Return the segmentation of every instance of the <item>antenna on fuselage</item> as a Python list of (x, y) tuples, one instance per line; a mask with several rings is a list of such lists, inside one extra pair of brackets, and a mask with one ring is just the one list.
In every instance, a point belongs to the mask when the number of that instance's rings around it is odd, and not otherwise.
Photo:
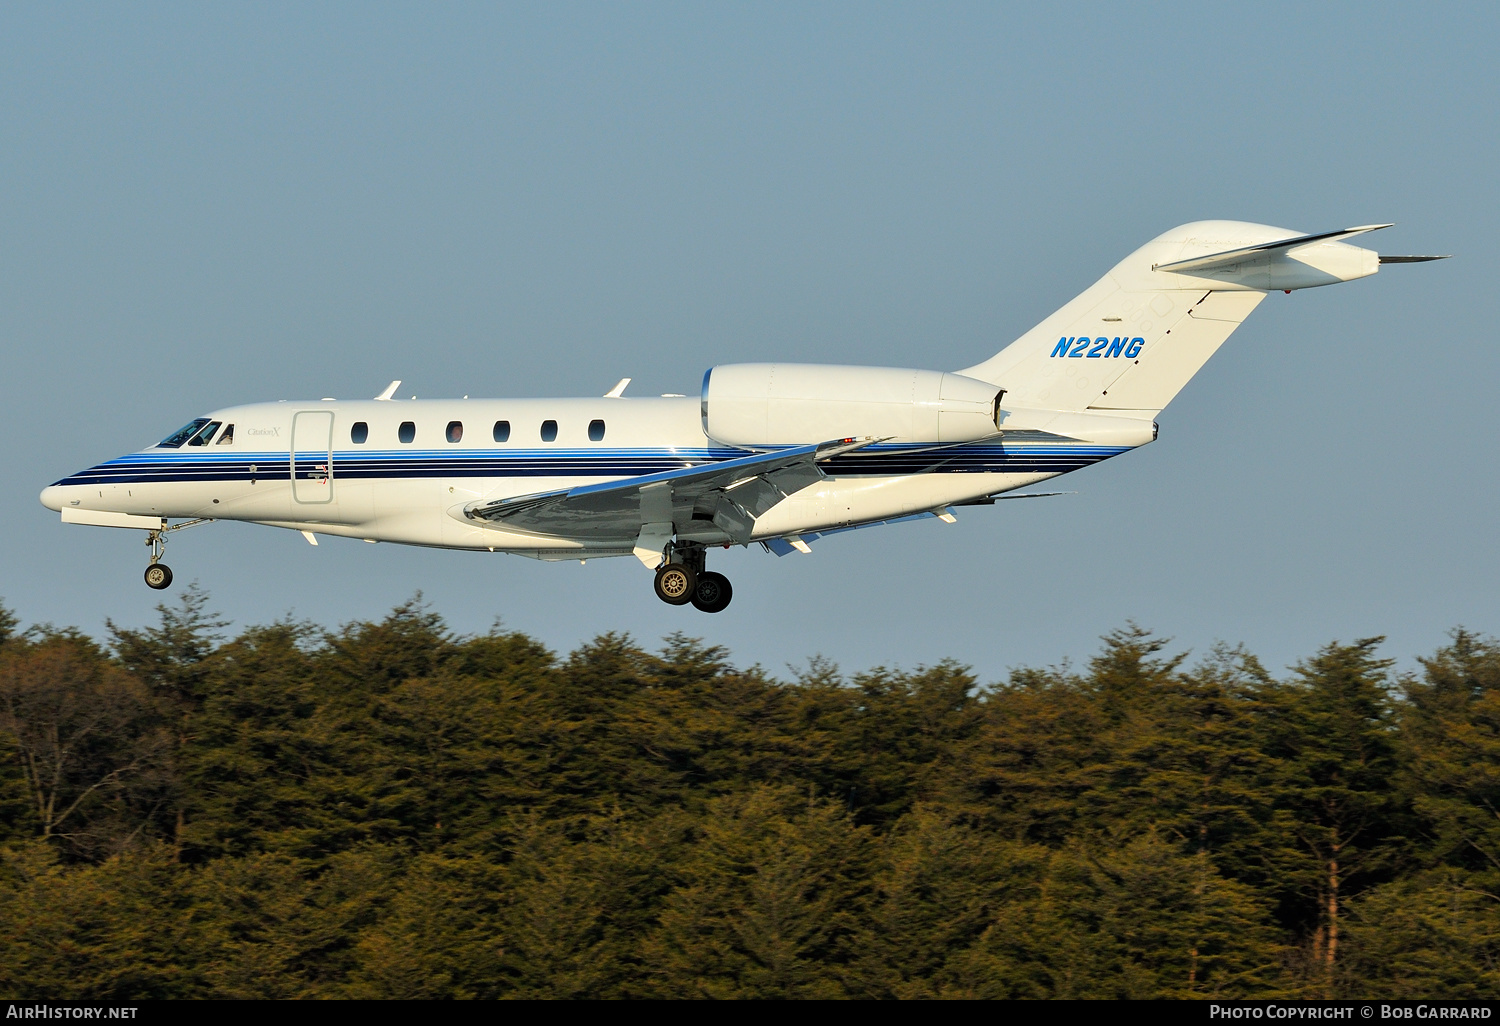
[(391, 401), (396, 390), (402, 382), (398, 379), (391, 382), (389, 386), (381, 393), (373, 398), (377, 401)]
[(626, 388), (632, 379), (627, 377), (621, 379), (617, 384), (603, 396), (607, 398), (621, 398)]

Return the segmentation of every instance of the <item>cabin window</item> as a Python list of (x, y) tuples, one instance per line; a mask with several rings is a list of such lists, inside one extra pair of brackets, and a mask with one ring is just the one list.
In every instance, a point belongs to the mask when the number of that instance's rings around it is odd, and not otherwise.
[(197, 418), (158, 443), (157, 447), (168, 448), (179, 448), (187, 441), (198, 433), (209, 422), (209, 418)]
[(448, 422), (446, 430), (446, 440), (450, 443), (457, 443), (461, 441), (463, 434), (463, 423), (458, 421)]
[(221, 425), (221, 422), (214, 421), (210, 423), (200, 430), (188, 443), (189, 446), (204, 446), (208, 444), (217, 430)]
[(602, 441), (605, 436), (605, 422), (601, 419), (595, 419), (590, 422), (588, 429), (588, 436), (590, 440), (595, 442)]
[(234, 436), (234, 423), (229, 423), (225, 428), (223, 433), (218, 439), (216, 444), (221, 445), (232, 444)]
[(501, 443), (507, 442), (510, 436), (510, 425), (509, 421), (500, 420), (495, 422), (492, 435), (494, 442)]
[(365, 444), (368, 438), (369, 430), (367, 422), (355, 422), (351, 427), (350, 437), (353, 444)]
[(545, 420), (541, 426), (541, 440), (545, 442), (552, 442), (557, 438), (558, 430), (557, 422), (554, 420)]
[(398, 429), (398, 440), (402, 443), (409, 443), (413, 442), (415, 438), (416, 430), (414, 422), (407, 421), (401, 423)]

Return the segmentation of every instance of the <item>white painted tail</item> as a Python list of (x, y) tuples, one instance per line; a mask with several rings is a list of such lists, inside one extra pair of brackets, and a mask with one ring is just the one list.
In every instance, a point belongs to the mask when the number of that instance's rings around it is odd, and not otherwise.
[(1163, 409), (1272, 289), (1292, 290), (1342, 282), (1377, 272), (1379, 254), (1338, 240), (1386, 226), (1374, 225), (1310, 236), (1271, 226), (1236, 221), (1205, 221), (1179, 226), (1146, 244), (1121, 262), (1095, 284), (988, 361), (957, 372), (1005, 388), (1004, 406), (1070, 411), (1136, 411), (1153, 414)]

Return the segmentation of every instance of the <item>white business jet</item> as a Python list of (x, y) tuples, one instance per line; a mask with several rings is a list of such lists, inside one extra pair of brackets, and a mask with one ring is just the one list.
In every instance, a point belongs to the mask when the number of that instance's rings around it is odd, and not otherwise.
[(299, 530), (314, 545), (318, 535), (517, 554), (550, 561), (633, 555), (655, 573), (655, 592), (665, 602), (717, 613), (732, 599), (730, 581), (705, 567), (708, 549), (757, 543), (782, 556), (834, 533), (917, 518), (954, 519), (954, 509), (1039, 493), (1007, 494), (1154, 441), (1159, 413), (1267, 294), (1345, 282), (1376, 273), (1381, 264), (1441, 259), (1434, 256), (1385, 256), (1340, 241), (1389, 225), (1370, 225), (1311, 235), (1243, 221), (1202, 221), (1175, 228), (1139, 248), (1083, 293), (987, 361), (959, 371), (764, 363), (714, 366), (704, 375), (700, 397), (625, 398), (626, 378), (602, 398), (397, 401), (397, 381), (372, 401), (285, 401), (232, 407), (195, 418), (156, 445), (85, 469), (42, 490), (41, 502), (70, 524), (143, 529), (151, 552), (145, 580), (154, 590), (169, 587), (173, 573), (160, 559), (170, 533), (221, 519)]

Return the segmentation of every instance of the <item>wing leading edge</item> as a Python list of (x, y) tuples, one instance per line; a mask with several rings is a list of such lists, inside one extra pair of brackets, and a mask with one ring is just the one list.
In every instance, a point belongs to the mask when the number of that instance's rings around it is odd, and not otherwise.
[(463, 509), (466, 517), (533, 533), (595, 539), (635, 539), (635, 554), (650, 566), (673, 536), (674, 524), (696, 518), (709, 519), (736, 544), (749, 542), (757, 519), (789, 496), (826, 477), (818, 463), (878, 442), (881, 438), (841, 439), (553, 492), (471, 503)]

